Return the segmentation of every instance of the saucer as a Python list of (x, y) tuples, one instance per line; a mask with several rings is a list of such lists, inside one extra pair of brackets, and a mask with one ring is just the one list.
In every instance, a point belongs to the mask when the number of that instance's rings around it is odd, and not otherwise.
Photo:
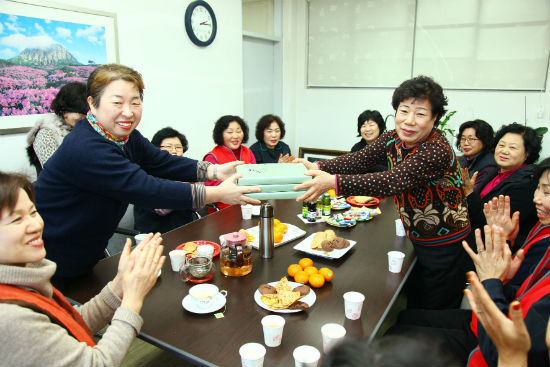
[(226, 298), (219, 292), (214, 298), (209, 308), (199, 308), (195, 303), (191, 295), (185, 296), (182, 301), (182, 305), (184, 309), (190, 312), (200, 314), (204, 314), (211, 313), (218, 310), (223, 307), (226, 303)]

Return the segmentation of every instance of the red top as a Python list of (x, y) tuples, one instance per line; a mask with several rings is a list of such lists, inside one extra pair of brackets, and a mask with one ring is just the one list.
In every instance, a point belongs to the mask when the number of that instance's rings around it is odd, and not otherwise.
[(511, 170), (503, 173), (499, 172), (491, 181), (487, 183), (480, 193), (480, 198), (482, 199), (493, 189), (499, 184), (506, 179), (511, 175), (517, 170), (520, 168), (525, 166), (525, 164)]

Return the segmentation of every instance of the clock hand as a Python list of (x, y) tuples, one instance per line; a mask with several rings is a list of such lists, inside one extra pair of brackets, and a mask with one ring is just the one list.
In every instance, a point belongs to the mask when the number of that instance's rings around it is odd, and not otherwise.
[(201, 22), (200, 25), (210, 25), (210, 23), (209, 23), (205, 21), (206, 22)]

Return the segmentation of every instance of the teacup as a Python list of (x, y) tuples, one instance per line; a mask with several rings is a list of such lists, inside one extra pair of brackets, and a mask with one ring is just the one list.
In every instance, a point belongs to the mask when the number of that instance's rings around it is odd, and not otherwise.
[(216, 285), (210, 284), (199, 284), (190, 288), (189, 293), (197, 306), (197, 307), (202, 308), (207, 308), (211, 306), (214, 298), (221, 293), (224, 297), (228, 292), (224, 290), (220, 291)]
[(212, 259), (206, 257), (198, 256), (197, 257), (187, 258), (181, 267), (180, 272), (181, 278), (184, 282), (188, 280), (192, 282), (205, 282), (211, 279), (213, 275), (215, 268)]

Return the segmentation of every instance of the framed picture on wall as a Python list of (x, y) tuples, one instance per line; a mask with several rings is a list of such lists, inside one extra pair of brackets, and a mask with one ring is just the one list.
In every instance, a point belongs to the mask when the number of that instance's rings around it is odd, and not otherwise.
[(299, 158), (304, 158), (310, 162), (321, 161), (334, 158), (346, 154), (350, 151), (332, 150), (323, 149), (315, 148), (311, 148), (299, 147)]
[(0, 134), (9, 134), (26, 132), (43, 114), (50, 113), (50, 105), (61, 86), (69, 82), (86, 82), (89, 75), (98, 65), (119, 61), (116, 14), (37, 0), (3, 0), (0, 12), (0, 22), (2, 29), (0, 36)]

